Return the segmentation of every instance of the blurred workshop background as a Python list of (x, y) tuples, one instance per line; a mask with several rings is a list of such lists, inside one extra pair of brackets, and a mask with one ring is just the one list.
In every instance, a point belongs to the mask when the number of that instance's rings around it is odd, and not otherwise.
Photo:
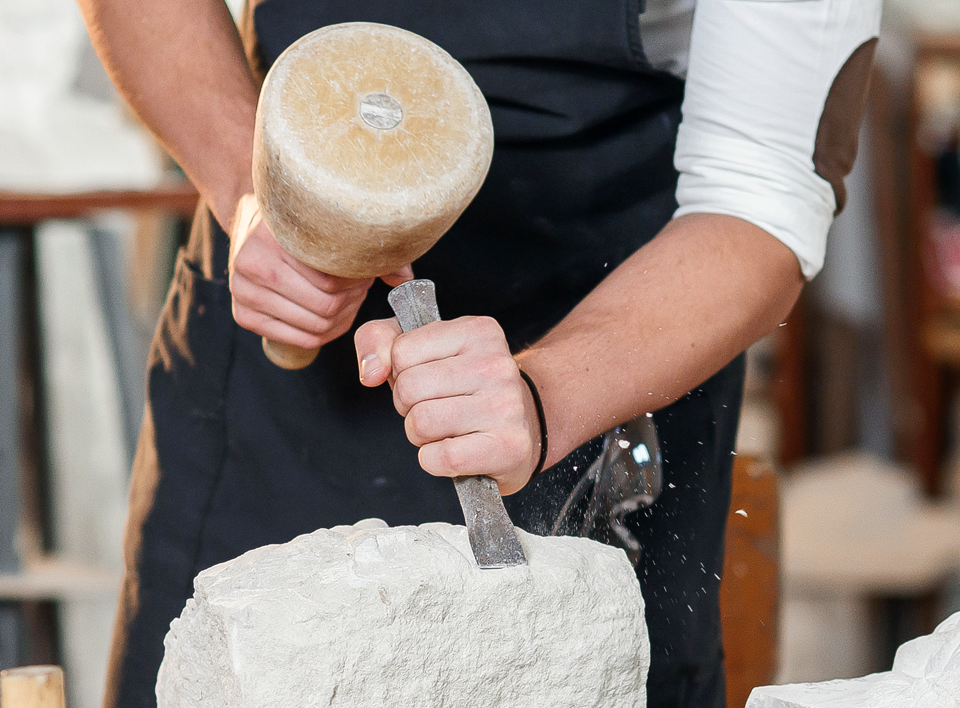
[[(888, 0), (857, 167), (848, 180), (849, 204), (832, 229), (825, 268), (779, 331), (750, 349), (747, 397), (737, 449), (737, 487), (731, 512), (724, 600), (725, 640), (731, 675), (731, 708), (741, 707), (751, 685), (852, 677), (889, 668), (897, 645), (930, 630), (960, 606), (960, 126), (960, 4), (955, 0)], [(183, 242), (197, 198), (192, 187), (119, 101), (92, 50), (73, 0), (0, 0), (0, 668), (37, 663), (64, 664), (71, 708), (99, 708), (121, 563), (120, 547), (129, 472), (142, 412), (145, 357), (178, 247)]]

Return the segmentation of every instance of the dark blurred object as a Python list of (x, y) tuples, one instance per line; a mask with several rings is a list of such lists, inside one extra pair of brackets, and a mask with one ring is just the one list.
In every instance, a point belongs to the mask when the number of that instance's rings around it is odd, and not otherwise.
[(957, 139), (954, 139), (949, 149), (945, 151), (936, 159), (937, 187), (940, 205), (956, 216), (960, 216), (960, 154), (957, 149)]

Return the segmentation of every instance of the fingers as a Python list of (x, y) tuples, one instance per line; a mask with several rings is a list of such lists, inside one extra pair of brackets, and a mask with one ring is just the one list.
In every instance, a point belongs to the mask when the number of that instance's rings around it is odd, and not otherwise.
[[(490, 317), (467, 317), (455, 320), (432, 323), (402, 335), (396, 319), (370, 321), (360, 326), (355, 335), (358, 363), (363, 371), (361, 381), (368, 386), (380, 385), (389, 377), (394, 380), (403, 371), (412, 370), (422, 365), (456, 356), (469, 346), (473, 355), (495, 350), (501, 356), (509, 350), (499, 325)], [(416, 371), (411, 378), (423, 383), (424, 377), (443, 376), (448, 379), (463, 376), (473, 379), (485, 373), (485, 368), (470, 370), (468, 366), (455, 371), (440, 371), (428, 367)], [(388, 371), (374, 376), (373, 354)], [(395, 401), (401, 414), (405, 415), (410, 406), (401, 399)], [(511, 357), (507, 356), (509, 367), (516, 368)], [(452, 390), (441, 395), (457, 395)]]
[[(405, 428), (409, 440), (418, 447), (441, 440), (498, 430), (502, 427), (504, 436), (509, 436), (509, 421), (519, 421), (523, 413), (521, 399), (505, 396), (497, 400), (498, 392), (485, 390), (468, 395), (428, 399), (414, 405), (405, 416)], [(451, 467), (450, 473), (461, 473), (459, 465)]]
[(395, 272), (381, 277), (384, 282), (392, 287), (395, 287), (414, 278), (412, 265), (407, 265)]
[(402, 337), (393, 348), (393, 370), (395, 381), (393, 390), (395, 407), (405, 417), (417, 403), (437, 399), (447, 399), (465, 396), (482, 396), (514, 387), (519, 376), (516, 364), (510, 356), (486, 353), (481, 350), (459, 352), (441, 359), (429, 360), (413, 366), (401, 362), (397, 352), (404, 342)]
[(369, 387), (379, 386), (386, 381), (391, 379), (391, 364), (392, 360), (391, 351), (394, 343), (401, 333), (401, 329), (395, 318), (385, 320), (376, 320), (365, 323), (358, 328), (354, 336), (355, 346), (357, 353), (360, 379), (362, 384)]
[(432, 475), (446, 477), (484, 475), (492, 476), (497, 483), (502, 496), (513, 494), (521, 490), (529, 480), (530, 474), (504, 474), (501, 470), (522, 468), (525, 464), (522, 456), (514, 453), (507, 440), (495, 436), (476, 433), (470, 435), (444, 439), (421, 447), (418, 456), (421, 467)]
[(539, 423), (529, 390), (523, 382), (500, 327), (491, 318), (469, 317), (427, 325), (402, 335), (395, 319), (367, 323), (357, 331), (357, 351), (365, 385), (376, 385), (386, 380), (392, 380), (395, 407), (405, 418), (406, 433), (411, 442), (420, 447), (420, 463), (427, 472), (439, 476), (487, 474), (497, 480), (503, 494), (513, 493), (526, 485), (539, 457)]
[[(303, 281), (319, 291), (332, 294), (358, 289), (365, 291), (373, 284), (374, 278), (353, 279), (328, 274), (315, 269), (299, 261), (281, 248), (281, 257), (285, 263), (302, 277)], [(294, 281), (293, 285), (298, 285), (302, 281)]]
[[(497, 481), (503, 494), (511, 494), (521, 489), (528, 480), (540, 450), (534, 443), (539, 439), (539, 429), (532, 429), (524, 403), (522, 385), (515, 364), (510, 377), (507, 364), (491, 366), (488, 370), (503, 369), (486, 380), (483, 375), (467, 376), (454, 359), (413, 368), (400, 374), (394, 386), (394, 398), (403, 400), (405, 430), (409, 440), (420, 448), (419, 459), (424, 470), (436, 476), (489, 475)], [(409, 406), (409, 398), (420, 399)]]
[(346, 332), (350, 327), (374, 279), (347, 279), (320, 272), (296, 260), (279, 245), (261, 219), (252, 195), (247, 195), (240, 200), (231, 230), (230, 279), (234, 317), (241, 326), (279, 342), (307, 348), (319, 347)]
[(362, 296), (351, 302), (341, 302), (338, 311), (330, 317), (322, 317), (274, 293), (261, 293), (258, 299), (258, 310), (244, 305), (242, 297), (245, 290), (244, 283), (234, 281), (234, 290), (233, 312), (235, 320), (243, 327), (276, 341), (286, 343), (305, 348), (318, 348), (349, 331), (362, 302)]
[(496, 320), (489, 317), (463, 317), (453, 320), (434, 322), (407, 333), (396, 342), (392, 355), (397, 374), (420, 364), (460, 355), (469, 352), (471, 356), (482, 356), (494, 354), (500, 356), (509, 355), (509, 349), (503, 332)]

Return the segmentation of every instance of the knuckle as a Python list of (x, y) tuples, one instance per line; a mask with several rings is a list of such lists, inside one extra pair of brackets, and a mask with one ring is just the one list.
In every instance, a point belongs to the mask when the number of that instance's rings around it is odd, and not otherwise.
[(391, 349), (390, 358), (396, 372), (401, 372), (409, 369), (412, 363), (411, 352), (408, 343), (408, 339), (402, 335), (396, 338)]
[(330, 337), (324, 337), (319, 335), (306, 333), (303, 338), (303, 344), (299, 345), (303, 348), (312, 349), (321, 347), (331, 339)]
[(355, 348), (365, 350), (375, 348), (375, 336), (374, 323), (367, 322), (360, 325), (356, 330), (354, 334), (354, 340)]
[(443, 471), (453, 476), (462, 475), (466, 468), (467, 461), (465, 457), (459, 450), (457, 446), (451, 444), (447, 441), (442, 441), (437, 443), (438, 449), (437, 459)]
[(329, 334), (333, 332), (339, 327), (339, 323), (319, 315), (313, 314), (307, 327), (308, 331), (318, 335)]
[(230, 279), (229, 284), (230, 291), (234, 301), (243, 304), (248, 302), (251, 298), (253, 287), (248, 278), (239, 273), (235, 273)]
[[(510, 397), (501, 404), (499, 413), (502, 420), (513, 422), (516, 421), (523, 421), (525, 417), (525, 410), (523, 402), (516, 397)], [(516, 429), (512, 427), (511, 430)]]
[(358, 351), (376, 351), (381, 355), (381, 359), (389, 359), (389, 348), (392, 341), (395, 336), (388, 326), (379, 321), (369, 321), (360, 325), (355, 332), (354, 341)]
[(405, 428), (409, 438), (414, 444), (421, 445), (430, 439), (425, 433), (425, 417), (421, 406), (415, 406), (408, 411), (405, 420)]
[(489, 355), (480, 358), (476, 365), (482, 378), (501, 387), (505, 387), (511, 385), (517, 376), (516, 371), (516, 366), (511, 357), (493, 355)]
[(242, 274), (247, 276), (256, 269), (259, 261), (252, 253), (250, 246), (246, 244), (236, 252), (233, 263), (233, 270), (237, 273)]
[(238, 325), (246, 329), (251, 329), (256, 323), (257, 317), (250, 309), (238, 303), (234, 302), (233, 310), (234, 318)]
[(408, 412), (417, 401), (416, 396), (416, 388), (411, 377), (402, 372), (396, 375), (393, 392), (395, 401), (399, 404), (397, 409), (407, 410)]
[(496, 339), (498, 340), (502, 338), (502, 330), (499, 324), (494, 318), (487, 316), (474, 316), (472, 325), (479, 336), (485, 339)]
[(520, 464), (527, 460), (532, 453), (533, 449), (533, 443), (529, 431), (523, 429), (515, 431), (511, 444), (514, 465)]
[(250, 248), (245, 246), (246, 247), (241, 247), (235, 254), (233, 259), (232, 268), (234, 272), (242, 274), (248, 273), (252, 264), (256, 262), (256, 259), (250, 253)]
[(351, 303), (339, 295), (322, 292), (316, 302), (314, 309), (314, 313), (322, 318), (334, 318), (340, 315), (349, 309)]
[(240, 263), (237, 264), (237, 270), (243, 275), (251, 281), (266, 286), (272, 286), (279, 282), (279, 277), (275, 269), (262, 261), (261, 259), (252, 259), (241, 267)]
[(268, 263), (261, 259), (255, 267), (255, 271), (258, 275), (264, 284), (272, 288), (282, 282), (282, 278), (277, 267)]
[(494, 371), (493, 373), (502, 384), (508, 385), (512, 385), (519, 381), (518, 367), (512, 357), (508, 356), (497, 356), (493, 365)]

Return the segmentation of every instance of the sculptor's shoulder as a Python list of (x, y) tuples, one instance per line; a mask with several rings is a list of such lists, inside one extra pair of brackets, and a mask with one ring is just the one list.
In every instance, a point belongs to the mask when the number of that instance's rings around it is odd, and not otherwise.
[(730, 215), (748, 221), (771, 234), (793, 251), (806, 279), (812, 279), (822, 267), (830, 223), (847, 201), (843, 178), (851, 171), (856, 153), (859, 128), (865, 109), (872, 60), (880, 29), (882, 0), (697, 0), (692, 24), (684, 98), (675, 159), (679, 176), (676, 216), (694, 213)]

